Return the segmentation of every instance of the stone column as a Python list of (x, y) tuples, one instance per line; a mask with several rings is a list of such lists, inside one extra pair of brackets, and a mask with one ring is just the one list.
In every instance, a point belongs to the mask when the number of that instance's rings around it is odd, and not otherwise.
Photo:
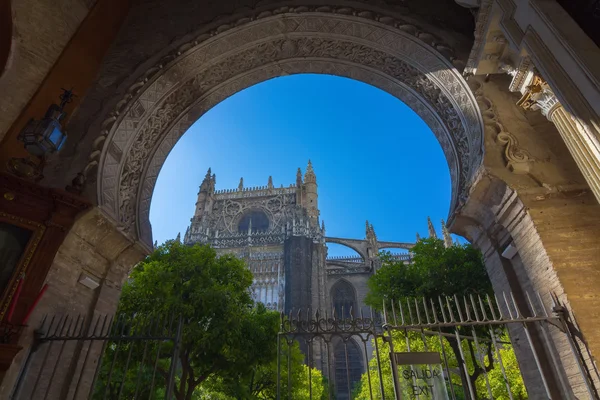
[(526, 80), (527, 84), (522, 86), (523, 97), (517, 104), (527, 110), (540, 110), (543, 115), (553, 122), (596, 198), (600, 203), (600, 141), (594, 133), (566, 110), (556, 97), (549, 85), (540, 77), (530, 72), (530, 77)]

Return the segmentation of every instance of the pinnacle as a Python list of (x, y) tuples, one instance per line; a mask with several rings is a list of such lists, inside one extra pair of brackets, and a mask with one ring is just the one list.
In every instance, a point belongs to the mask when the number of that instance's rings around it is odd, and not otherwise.
[(310, 158), (308, 161), (307, 170), (307, 174), (310, 170), (310, 172), (314, 172), (313, 169), (313, 168)]
[(433, 238), (437, 238), (437, 234), (434, 227), (430, 217), (428, 215), (427, 219), (428, 225), (429, 237)]

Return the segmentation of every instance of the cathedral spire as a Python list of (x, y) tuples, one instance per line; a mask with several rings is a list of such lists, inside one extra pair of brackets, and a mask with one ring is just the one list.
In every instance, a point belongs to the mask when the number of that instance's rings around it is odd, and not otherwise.
[(305, 175), (304, 177), (305, 183), (316, 183), (316, 176), (314, 172), (312, 164), (310, 160), (308, 160), (308, 163)]
[(296, 186), (299, 187), (301, 186), (303, 182), (301, 169), (302, 168), (298, 167), (296, 177)]
[(417, 242), (421, 240), (421, 238), (418, 232), (416, 234), (416, 240)]
[(429, 216), (428, 217), (427, 219), (428, 223), (429, 237), (432, 238), (437, 238), (437, 234), (431, 220)]
[(325, 233), (325, 223), (323, 219), (321, 225), (322, 234), (324, 235)]
[(180, 243), (181, 243), (181, 236), (180, 231), (177, 235), (176, 239), (175, 240)]
[(269, 189), (271, 189), (275, 186), (273, 186), (273, 181), (272, 176), (269, 176), (268, 181), (268, 185), (267, 185)]
[(243, 176), (242, 178), (241, 176), (240, 181), (238, 187), (238, 191), (242, 191), (244, 188)]
[(448, 248), (452, 246), (453, 244), (452, 238), (451, 237), (444, 220), (443, 219), (441, 220), (442, 226), (442, 231), (444, 243), (445, 247)]

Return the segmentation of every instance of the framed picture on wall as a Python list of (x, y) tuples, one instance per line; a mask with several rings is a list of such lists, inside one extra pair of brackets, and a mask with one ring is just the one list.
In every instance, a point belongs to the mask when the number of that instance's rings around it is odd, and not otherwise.
[(0, 212), (0, 320), (3, 320), (15, 294), (18, 285), (19, 279), (27, 275), (30, 261), (45, 230), (45, 226), (42, 224), (11, 215), (6, 213)]

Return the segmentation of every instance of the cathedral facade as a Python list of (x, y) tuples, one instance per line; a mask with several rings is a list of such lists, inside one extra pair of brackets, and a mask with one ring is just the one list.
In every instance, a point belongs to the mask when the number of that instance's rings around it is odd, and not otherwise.
[[(366, 308), (364, 301), (367, 291), (367, 282), (379, 264), (378, 254), (380, 249), (387, 248), (411, 249), (413, 243), (387, 242), (378, 241), (373, 226), (366, 222), (365, 239), (326, 237), (325, 225), (320, 216), (316, 175), (309, 160), (304, 176), (298, 167), (295, 185), (275, 187), (270, 176), (266, 186), (245, 187), (242, 178), (236, 189), (216, 190), (216, 175), (209, 169), (200, 187), (194, 215), (184, 237), (184, 244), (209, 244), (221, 254), (232, 253), (245, 260), (254, 277), (252, 291), (254, 299), (271, 309), (287, 313), (299, 310), (322, 310), (340, 317), (359, 316)], [(327, 356), (325, 347), (314, 342), (311, 354), (312, 364), (333, 378), (337, 399), (347, 399), (355, 382), (359, 381), (372, 351), (370, 342), (365, 346), (358, 340), (332, 342)], [(337, 243), (353, 249), (358, 255), (343, 257), (328, 257), (327, 243)], [(409, 254), (395, 256), (408, 261)], [(306, 347), (300, 344), (307, 355)]]

